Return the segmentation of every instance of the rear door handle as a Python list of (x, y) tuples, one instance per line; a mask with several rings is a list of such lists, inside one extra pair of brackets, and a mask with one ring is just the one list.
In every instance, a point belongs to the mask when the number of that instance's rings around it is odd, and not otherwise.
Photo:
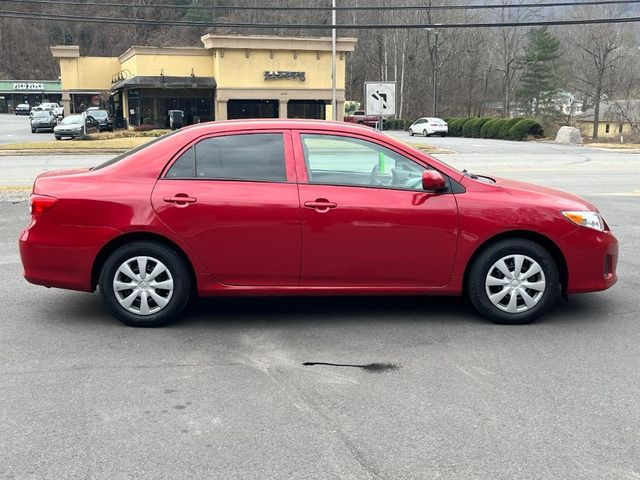
[(169, 203), (173, 203), (178, 205), (182, 205), (184, 206), (188, 204), (194, 203), (198, 200), (196, 198), (188, 196), (187, 194), (177, 194), (174, 196), (166, 196), (163, 198), (164, 202)]
[(328, 201), (327, 199), (319, 198), (314, 201), (310, 201), (304, 202), (304, 206), (308, 208), (312, 208), (320, 212), (325, 212), (329, 210), (337, 207), (336, 203)]

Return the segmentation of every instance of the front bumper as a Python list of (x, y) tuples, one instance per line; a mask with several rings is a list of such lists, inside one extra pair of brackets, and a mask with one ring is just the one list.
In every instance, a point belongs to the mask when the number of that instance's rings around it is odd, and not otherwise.
[(609, 231), (602, 232), (587, 228), (578, 228), (562, 240), (568, 268), (568, 279), (566, 291), (568, 294), (600, 291), (608, 289), (617, 282), (616, 270), (618, 258), (618, 242), (614, 235)]

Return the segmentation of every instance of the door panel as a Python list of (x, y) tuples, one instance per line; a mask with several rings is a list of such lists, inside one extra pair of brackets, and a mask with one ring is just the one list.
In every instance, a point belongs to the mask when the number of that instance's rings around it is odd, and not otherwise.
[(159, 217), (187, 242), (205, 264), (212, 275), (225, 285), (249, 285), (294, 286), (299, 284), (301, 248), (301, 226), (299, 198), (292, 158), (290, 136), (288, 132), (258, 131), (214, 135), (187, 146), (167, 170), (165, 177), (158, 181), (152, 195), (153, 206)]
[(457, 235), (457, 208), (454, 196), (450, 194), (439, 195), (417, 192), (370, 188), (300, 184), (301, 203), (325, 199), (336, 207), (322, 209), (303, 207), (303, 248), (301, 274), (301, 286), (386, 286), (397, 287), (408, 286), (435, 287), (445, 285), (449, 279), (455, 254)]
[[(296, 184), (223, 181), (162, 179), (158, 181), (153, 193), (153, 206), (160, 218), (189, 244), (215, 277), (222, 283), (230, 285), (298, 285), (301, 246), (300, 233), (300, 214)], [(165, 201), (180, 194), (197, 201), (191, 203), (176, 201), (169, 203)]]
[(455, 256), (458, 231), (458, 214), (455, 196), (450, 193), (437, 194), (424, 192), (421, 186), (422, 173), (427, 167), (377, 142), (370, 141), (361, 135), (303, 133), (295, 136), (296, 166), (299, 172), (304, 172), (299, 188), (302, 211), (302, 245), (301, 286), (420, 287), (437, 287), (445, 285), (449, 280)]

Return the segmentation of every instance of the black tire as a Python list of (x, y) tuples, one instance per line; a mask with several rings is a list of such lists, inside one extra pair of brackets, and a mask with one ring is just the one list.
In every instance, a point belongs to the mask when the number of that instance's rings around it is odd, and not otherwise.
[(447, 133), (441, 133), (440, 136), (442, 137), (446, 137), (447, 135)]
[[(144, 241), (137, 241), (125, 245), (119, 248), (109, 256), (102, 268), (99, 282), (101, 294), (109, 310), (121, 321), (127, 325), (134, 327), (161, 327), (176, 321), (186, 306), (191, 296), (192, 288), (192, 279), (189, 269), (184, 260), (175, 250), (159, 243)], [(137, 314), (128, 310), (119, 303), (113, 288), (113, 282), (117, 271), (124, 262), (138, 256), (144, 256), (156, 259), (165, 265), (173, 280), (173, 291), (168, 303), (157, 312), (146, 315)]]
[[(561, 284), (557, 266), (553, 258), (546, 249), (539, 244), (525, 239), (509, 239), (497, 242), (488, 246), (478, 255), (470, 269), (467, 286), (467, 292), (471, 301), (478, 312), (493, 322), (498, 324), (515, 325), (530, 323), (550, 309), (557, 301), (561, 293)], [(485, 283), (493, 265), (501, 259), (510, 255), (523, 255), (536, 262), (542, 268), (542, 273), (538, 277), (532, 276), (530, 282), (539, 281), (544, 274), (545, 286), (544, 290), (534, 306), (525, 311), (514, 313), (505, 312), (491, 302), (486, 288), (495, 288), (499, 293), (501, 287), (486, 287)], [(524, 297), (516, 295), (517, 300), (524, 309)], [(535, 290), (529, 290), (526, 292), (535, 294)], [(511, 298), (511, 293), (503, 298), (507, 297)], [(509, 288), (509, 285), (501, 288)], [(504, 276), (506, 282), (508, 277)]]
[(36, 133), (36, 129), (32, 128), (31, 127), (31, 131), (32, 135), (34, 133)]
[(427, 129), (424, 129), (423, 132), (423, 137), (428, 137), (429, 135)]
[(55, 136), (56, 141), (57, 140), (61, 140), (61, 137), (59, 136)]
[(409, 135), (410, 136), (414, 136), (414, 134), (413, 130), (409, 129), (408, 133)]

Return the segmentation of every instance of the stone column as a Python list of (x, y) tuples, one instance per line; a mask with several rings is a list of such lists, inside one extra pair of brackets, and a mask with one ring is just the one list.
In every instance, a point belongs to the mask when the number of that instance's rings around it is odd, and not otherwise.
[(216, 106), (215, 119), (217, 121), (227, 120), (227, 109), (228, 105), (227, 104), (228, 100), (221, 100), (217, 99), (215, 103)]
[(279, 117), (280, 119), (284, 119), (288, 118), (288, 99), (279, 99)]
[(71, 108), (71, 99), (69, 90), (63, 90), (62, 93), (62, 100), (64, 111), (64, 115), (66, 116), (71, 114), (72, 113)]

